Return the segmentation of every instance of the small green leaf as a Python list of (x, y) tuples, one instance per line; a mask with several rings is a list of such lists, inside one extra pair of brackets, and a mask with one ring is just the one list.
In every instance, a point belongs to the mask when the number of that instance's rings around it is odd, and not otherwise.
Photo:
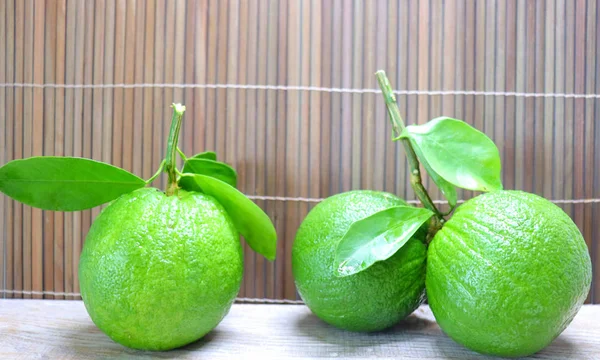
[(84, 158), (64, 157), (33, 157), (29, 158), (11, 161), (0, 168), (0, 191), (16, 200), (28, 205), (46, 210), (63, 211), (75, 211), (87, 209), (106, 203), (146, 185), (145, 181), (134, 175), (120, 168), (104, 163)]
[(469, 190), (486, 191), (501, 190), (502, 186), (500, 174), (501, 170), (501, 164), (499, 152), (493, 141), (484, 134), (463, 121), (445, 117), (441, 117), (432, 120), (425, 124), (407, 126), (400, 137), (410, 139), (414, 147), (419, 149), (418, 155), (420, 160), (429, 164), (430, 168), (442, 178), (455, 186)]
[(217, 159), (216, 153), (211, 151), (207, 151), (205, 152), (199, 153), (195, 155), (190, 158), (197, 159), (206, 159), (216, 161)]
[(234, 187), (237, 187), (237, 173), (232, 167), (224, 163), (204, 158), (191, 158), (186, 161), (183, 168), (183, 173), (191, 173), (211, 176), (225, 182)]
[(376, 262), (387, 259), (397, 252), (433, 214), (429, 209), (407, 206), (396, 206), (381, 211), (353, 223), (338, 244), (335, 257), (336, 276), (348, 276), (364, 270)]
[(185, 190), (201, 192), (214, 197), (226, 210), (240, 234), (243, 235), (250, 247), (270, 260), (274, 260), (276, 255), (276, 249), (277, 235), (274, 227), (269, 217), (258, 206), (239, 191), (225, 182), (209, 176), (184, 173), (179, 181), (179, 185)]
[(448, 182), (437, 173), (433, 170), (422, 154), (420, 148), (417, 146), (413, 146), (416, 154), (426, 171), (443, 194), (448, 201), (450, 207), (454, 207), (457, 202), (457, 194), (455, 186)]

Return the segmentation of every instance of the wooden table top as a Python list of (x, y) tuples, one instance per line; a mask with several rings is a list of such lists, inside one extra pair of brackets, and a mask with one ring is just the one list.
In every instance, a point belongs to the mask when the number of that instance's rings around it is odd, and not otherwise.
[[(153, 359), (157, 358), (200, 359), (227, 359), (254, 358), (265, 359), (304, 358), (382, 358), (405, 359), (493, 359), (472, 352), (455, 343), (440, 331), (428, 306), (422, 306), (406, 320), (390, 330), (372, 334), (355, 333), (339, 330), (324, 323), (317, 318), (304, 305), (281, 305), (235, 304), (228, 315), (218, 327), (198, 342), (173, 351), (158, 353), (132, 350), (113, 342), (92, 323), (81, 301), (39, 300), (7, 300), (0, 300), (0, 358), (5, 359)], [(600, 305), (586, 305), (581, 310), (571, 325), (547, 348), (530, 358), (541, 359), (600, 359)]]

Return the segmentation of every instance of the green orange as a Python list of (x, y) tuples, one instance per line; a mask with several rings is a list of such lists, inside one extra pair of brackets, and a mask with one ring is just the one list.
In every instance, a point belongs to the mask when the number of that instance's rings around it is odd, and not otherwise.
[(96, 325), (115, 341), (132, 348), (150, 350), (168, 350), (196, 341), (214, 328), (228, 312), (240, 288), (243, 268), (242, 252), (237, 231), (225, 210), (214, 198), (204, 194), (179, 190), (177, 195), (167, 197), (164, 193), (152, 188), (144, 188), (122, 196), (102, 211), (91, 227), (81, 257), (79, 271), (81, 294), (89, 314)]
[(435, 236), (429, 247), (426, 282), (428, 301), (437, 321), (445, 333), (459, 343), (480, 353), (511, 357), (530, 355), (544, 348), (566, 328), (582, 305), (589, 291), (591, 282), (591, 263), (587, 247), (576, 225), (561, 209), (542, 197), (519, 191), (496, 191), (475, 197), (458, 208), (453, 216)]
[(327, 323), (343, 329), (354, 331), (378, 331), (392, 326), (415, 310), (423, 302), (425, 280), (426, 248), (423, 242), (424, 234), (420, 232), (395, 254), (387, 260), (376, 263), (364, 271), (345, 277), (336, 277), (334, 261), (336, 246), (353, 222), (393, 206), (406, 205), (403, 200), (389, 193), (370, 191), (351, 191), (330, 197), (317, 205), (307, 216), (298, 230), (292, 250), (292, 261), (293, 273), (298, 292), (312, 312)]

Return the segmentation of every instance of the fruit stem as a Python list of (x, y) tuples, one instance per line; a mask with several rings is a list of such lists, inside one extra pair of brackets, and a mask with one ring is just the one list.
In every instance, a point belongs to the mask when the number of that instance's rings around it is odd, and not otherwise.
[(443, 218), (433, 217), (432, 217), (429, 223), (429, 227), (426, 238), (426, 243), (428, 246), (433, 239), (435, 235), (442, 227), (444, 223), (445, 222)]
[(176, 165), (177, 147), (182, 121), (183, 114), (186, 108), (181, 104), (172, 104), (173, 110), (172, 122), (168, 139), (165, 163), (164, 169), (168, 176), (168, 180), (166, 192), (166, 196), (171, 196), (177, 193), (178, 188), (177, 181), (177, 172)]
[[(400, 139), (404, 147), (410, 167), (410, 176), (411, 185), (417, 196), (426, 208), (434, 212), (437, 218), (441, 219), (442, 215), (433, 202), (422, 183), (420, 172), (420, 165), (415, 152), (409, 140), (405, 138)], [(403, 120), (400, 113), (392, 87), (384, 71), (380, 70), (375, 73), (383, 94), (395, 135), (394, 138), (399, 137), (405, 127)]]

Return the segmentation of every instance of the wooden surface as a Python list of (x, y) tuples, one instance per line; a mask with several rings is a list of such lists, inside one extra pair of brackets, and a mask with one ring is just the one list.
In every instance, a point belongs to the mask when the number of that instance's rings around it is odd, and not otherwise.
[[(449, 91), (449, 95), (414, 94), (397, 96), (401, 112), (409, 125), (443, 115), (463, 119), (491, 136), (500, 148), (504, 187), (530, 191), (556, 201), (576, 222), (590, 247), (595, 279), (600, 278), (600, 227), (593, 224), (600, 216), (600, 201), (574, 201), (600, 198), (600, 98), (576, 98), (552, 95), (533, 97), (526, 94), (600, 94), (600, 25), (597, 0), (384, 0), (243, 0), (0, 0), (0, 85), (0, 134), (0, 163), (36, 154), (82, 156), (107, 161), (147, 179), (155, 171), (164, 155), (172, 102), (183, 102), (187, 107), (179, 145), (189, 154), (211, 149), (238, 170), (239, 189), (247, 194), (273, 197), (256, 201), (274, 221), (279, 238), (276, 262), (268, 262), (245, 246), (244, 282), (241, 297), (296, 299), (291, 267), (291, 249), (296, 229), (316, 201), (283, 201), (280, 197), (317, 199), (352, 189), (386, 190), (414, 200), (402, 147), (390, 140), (391, 129), (381, 95), (373, 92), (274, 89), (181, 87), (168, 84), (306, 86), (327, 88), (378, 89), (373, 72), (383, 67), (396, 90)], [(42, 212), (0, 196), (0, 291), (0, 297), (78, 298), (78, 259), (88, 228), (100, 209), (71, 213)], [(589, 295), (592, 302), (600, 302), (600, 280), (596, 280)], [(457, 91), (517, 92), (521, 95), (465, 94)], [(93, 86), (72, 88), (39, 87), (49, 83)], [(436, 200), (443, 198), (427, 178), (426, 185)], [(473, 192), (459, 191), (460, 199), (469, 199)], [(164, 188), (164, 177), (153, 185)], [(164, 84), (159, 87), (140, 87), (144, 84)], [(106, 84), (129, 85), (102, 88)]]
[[(258, 358), (383, 358), (406, 359), (493, 359), (472, 352), (455, 343), (441, 332), (427, 306), (423, 306), (406, 320), (390, 330), (372, 334), (362, 334), (343, 331), (327, 325), (311, 314), (307, 307), (300, 305), (260, 305), (236, 304), (218, 327), (199, 341), (180, 349), (161, 353), (135, 351), (114, 343), (92, 324), (81, 301), (13, 300), (0, 300), (0, 358), (15, 359), (77, 359), (134, 358), (149, 359), (156, 358), (203, 359)], [(570, 326), (548, 347), (531, 358), (538, 359), (600, 359), (600, 305), (585, 305)]]

